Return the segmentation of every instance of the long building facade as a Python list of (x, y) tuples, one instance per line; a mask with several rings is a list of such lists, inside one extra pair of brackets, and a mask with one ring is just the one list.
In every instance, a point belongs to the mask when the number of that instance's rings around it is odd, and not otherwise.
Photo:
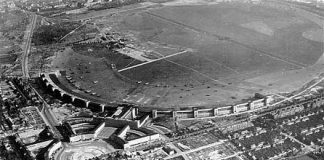
[[(246, 113), (257, 114), (262, 114), (262, 112), (270, 112), (274, 115), (283, 115), (280, 113), (288, 112), (292, 114), (293, 111), (297, 112), (305, 108), (310, 107), (314, 107), (323, 105), (324, 103), (323, 91), (321, 90), (311, 95), (295, 97), (292, 101), (288, 101), (274, 106), (270, 105), (273, 100), (272, 96), (264, 96), (263, 98), (252, 100), (248, 102), (234, 105), (230, 106), (219, 107), (215, 107), (204, 109), (199, 109), (195, 108), (187, 110), (152, 110), (151, 113), (152, 118), (163, 117), (165, 116), (180, 119), (198, 119), (218, 117), (223, 117), (237, 115)], [(85, 107), (98, 112), (104, 112), (106, 107), (111, 107), (111, 106), (76, 95), (72, 92), (66, 90), (58, 84), (60, 82), (56, 82), (55, 78), (59, 72), (53, 73), (46, 73), (40, 75), (42, 80), (45, 84), (49, 90), (51, 90), (54, 94), (59, 95), (61, 99), (64, 99), (69, 101), (77, 106)]]

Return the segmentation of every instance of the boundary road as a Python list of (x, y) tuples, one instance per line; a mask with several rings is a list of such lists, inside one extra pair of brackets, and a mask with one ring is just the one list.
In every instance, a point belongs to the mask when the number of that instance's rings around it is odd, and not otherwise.
[(63, 139), (63, 137), (59, 131), (59, 130), (55, 127), (60, 125), (59, 123), (54, 116), (54, 115), (49, 108), (50, 107), (49, 105), (38, 92), (34, 87), (30, 86), (35, 93), (36, 93), (39, 98), (43, 103), (42, 109), (40, 110), (40, 114), (45, 122), (49, 127), (52, 131), (54, 135), (54, 137), (59, 139)]
[(32, 18), (31, 25), (30, 29), (26, 31), (28, 35), (27, 34), (27, 38), (25, 46), (23, 50), (24, 50), (22, 56), (21, 62), (23, 77), (25, 78), (29, 78), (30, 76), (29, 77), (28, 62), (28, 57), (30, 52), (30, 48), (33, 32), (35, 28), (37, 20), (38, 15), (37, 15), (33, 13), (32, 14)]
[[(249, 113), (252, 113), (260, 110), (270, 108), (268, 107), (275, 107), (275, 106), (280, 104), (284, 102), (293, 100), (293, 98), (297, 97), (308, 91), (312, 88), (319, 84), (320, 83), (324, 81), (324, 77), (323, 77), (320, 79), (315, 83), (309, 86), (303, 90), (298, 93), (292, 96), (288, 97), (287, 97), (284, 99), (270, 105), (262, 107), (252, 110), (250, 110), (242, 112), (235, 113), (224, 115), (209, 117), (193, 118), (182, 119), (178, 119), (178, 121), (192, 120), (194, 119), (198, 120), (199, 119), (210, 119), (215, 118), (226, 117), (238, 115)], [(276, 108), (272, 108), (274, 109)]]
[(223, 144), (228, 141), (226, 140), (224, 141), (222, 141), (211, 143), (207, 145), (203, 146), (193, 149), (186, 151), (185, 151), (178, 153), (175, 154), (167, 157), (164, 159), (169, 159), (174, 158), (178, 156), (186, 156), (186, 154), (187, 154), (198, 151), (204, 149), (215, 146)]
[(72, 20), (83, 20), (97, 18), (103, 17), (116, 14), (123, 13), (130, 11), (132, 11), (140, 9), (147, 9), (147, 8), (156, 6), (158, 5), (154, 3), (150, 3), (146, 2), (147, 3), (140, 3), (139, 2), (140, 6), (135, 6), (135, 7), (131, 5), (113, 9), (107, 9), (99, 11), (94, 11), (98, 13), (97, 14), (89, 15), (84, 15), (84, 18), (79, 17), (72, 18)]

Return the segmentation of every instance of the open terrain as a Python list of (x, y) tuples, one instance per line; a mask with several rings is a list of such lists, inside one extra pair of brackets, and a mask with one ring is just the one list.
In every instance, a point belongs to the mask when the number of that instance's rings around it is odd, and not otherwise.
[[(108, 65), (106, 71), (93, 73), (91, 82), (98, 80), (98, 92), (104, 97), (122, 98), (124, 101), (141, 104), (145, 106), (169, 108), (195, 106), (209, 106), (217, 104), (231, 104), (250, 97), (257, 93), (269, 94), (283, 92), (290, 92), (299, 88), (322, 72), (323, 39), (319, 35), (323, 34), (323, 30), (309, 15), (298, 13), (292, 9), (282, 9), (274, 4), (257, 4), (233, 2), (229, 3), (208, 3), (204, 1), (190, 1), (190, 3), (181, 1), (163, 3), (159, 6), (116, 13), (106, 16), (97, 17), (93, 20), (100, 29), (106, 29), (118, 32), (144, 48), (154, 53), (155, 59), (145, 62), (141, 59), (137, 60), (124, 55), (117, 55), (104, 48), (92, 51), (96, 49), (73, 50), (78, 54), (99, 59), (105, 58), (108, 64), (116, 64), (117, 69), (121, 75), (133, 81), (142, 84), (136, 86), (125, 83), (122, 88), (124, 92), (118, 92), (118, 96), (114, 96), (118, 87), (114, 86), (115, 90), (107, 91), (108, 79), (99, 77), (114, 76)], [(117, 79), (111, 81), (117, 84)], [(82, 77), (89, 77), (85, 73)], [(85, 86), (90, 83), (85, 81)]]
[(6, 12), (1, 12), (0, 15), (0, 70), (0, 74), (1, 74), (9, 70), (13, 69), (12, 74), (16, 74), (16, 70), (14, 66), (19, 61), (16, 61), (20, 54), (21, 54), (22, 48), (22, 42), (24, 41), (25, 37), (24, 38), (25, 34), (26, 27), (29, 22), (29, 15), (26, 13), (22, 11), (18, 10), (9, 10)]

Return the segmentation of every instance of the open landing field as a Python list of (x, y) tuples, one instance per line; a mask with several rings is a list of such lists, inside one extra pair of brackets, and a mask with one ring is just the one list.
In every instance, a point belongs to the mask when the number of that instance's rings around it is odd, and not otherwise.
[[(319, 35), (323, 33), (321, 27), (307, 19), (297, 15), (292, 11), (282, 10), (270, 7), (245, 3), (221, 3), (210, 5), (167, 6), (127, 16), (119, 26), (122, 30), (135, 32), (138, 39), (145, 43), (149, 42), (179, 46), (179, 48), (189, 48), (194, 51), (174, 56), (152, 63), (124, 70), (120, 73), (137, 81), (149, 82), (151, 86), (144, 86), (126, 97), (126, 101), (151, 105), (173, 106), (208, 105), (232, 102), (251, 96), (256, 92), (265, 93), (291, 91), (299, 87), (307, 81), (301, 73), (297, 75), (289, 73), (295, 71), (301, 72), (318, 61), (323, 53), (323, 44)], [(174, 53), (160, 53), (166, 56)], [(293, 76), (291, 78), (282, 76), (283, 75)], [(281, 79), (283, 83), (275, 83)], [(281, 90), (282, 86), (286, 90)]]
[[(99, 59), (104, 57), (111, 63), (116, 63), (116, 67), (120, 74), (136, 82), (142, 82), (137, 86), (123, 84), (123, 90), (127, 91), (127, 86), (131, 88), (126, 94), (119, 94), (118, 97), (123, 97), (124, 101), (155, 107), (168, 108), (198, 106), (209, 106), (219, 104), (231, 104), (250, 97), (257, 93), (268, 94), (282, 92), (289, 92), (299, 88), (322, 72), (324, 62), (323, 53), (323, 38), (318, 35), (323, 35), (323, 29), (307, 17), (311, 16), (298, 13), (293, 9), (282, 9), (274, 4), (270, 5), (232, 2), (216, 3), (192, 3), (180, 1), (162, 3), (153, 7), (134, 10), (97, 18), (93, 21), (103, 29), (109, 28), (122, 34), (127, 34), (134, 42), (152, 50), (158, 58), (148, 62), (141, 62), (132, 58), (106, 56), (108, 52), (104, 51), (102, 55), (91, 56), (94, 52), (90, 54), (84, 53), (80, 54)], [(112, 71), (104, 71), (95, 76), (95, 71), (91, 77), (110, 77), (109, 82), (105, 82), (105, 78), (99, 78), (97, 93), (102, 93), (102, 97), (109, 97), (108, 94), (114, 94), (118, 89), (114, 91), (100, 91), (100, 85), (110, 85)]]
[[(99, 101), (106, 101), (108, 102), (122, 99), (131, 89), (135, 87), (134, 85), (123, 81), (116, 77), (111, 69), (109, 61), (104, 58), (98, 58), (96, 54), (103, 54), (101, 49), (90, 52), (85, 55), (81, 52), (75, 53), (70, 47), (62, 52), (57, 53), (53, 59), (51, 66), (53, 68), (56, 70), (62, 70), (66, 71), (66, 75), (71, 76), (73, 83), (69, 82), (65, 77), (60, 77), (60, 82), (65, 86), (71, 90), (81, 95), (96, 99)], [(114, 56), (110, 55), (105, 58), (110, 58), (110, 60), (114, 60)], [(123, 66), (125, 63), (117, 63), (116, 66)], [(119, 62), (128, 62), (128, 58), (124, 60)], [(92, 93), (96, 93), (97, 96), (91, 95)], [(77, 90), (77, 87), (82, 88)], [(88, 51), (86, 48), (84, 52)], [(121, 56), (120, 59), (124, 59)]]

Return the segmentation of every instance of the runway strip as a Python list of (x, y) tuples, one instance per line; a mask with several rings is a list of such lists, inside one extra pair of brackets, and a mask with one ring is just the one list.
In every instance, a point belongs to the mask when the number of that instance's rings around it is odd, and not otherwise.
[(152, 60), (153, 61), (148, 61), (140, 64), (125, 68), (118, 70), (118, 72), (122, 72), (128, 70), (139, 67), (140, 66), (141, 66), (152, 63), (158, 61), (168, 58), (178, 55), (191, 51), (191, 50), (188, 49), (180, 52), (178, 52), (174, 54), (168, 55), (164, 57)]

